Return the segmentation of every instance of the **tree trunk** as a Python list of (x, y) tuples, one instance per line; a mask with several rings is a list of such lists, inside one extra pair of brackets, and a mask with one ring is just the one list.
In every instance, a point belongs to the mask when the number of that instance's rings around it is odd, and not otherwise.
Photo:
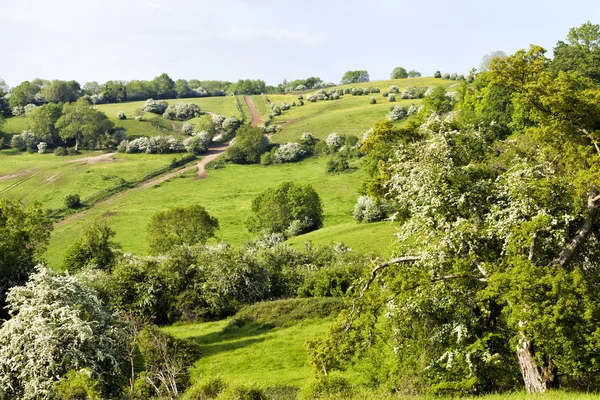
[(519, 364), (526, 390), (529, 393), (542, 393), (546, 392), (546, 385), (540, 373), (540, 370), (536, 364), (534, 358), (534, 354), (531, 343), (523, 334), (517, 346), (517, 353)]

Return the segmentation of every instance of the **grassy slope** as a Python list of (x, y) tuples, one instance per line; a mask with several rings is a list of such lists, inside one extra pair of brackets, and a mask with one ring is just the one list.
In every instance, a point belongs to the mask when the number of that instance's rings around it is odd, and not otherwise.
[(51, 154), (20, 154), (9, 151), (1, 151), (0, 156), (0, 177), (24, 171), (27, 172), (14, 178), (0, 180), (0, 196), (12, 199), (18, 199), (26, 203), (37, 201), (42, 203), (44, 208), (59, 208), (64, 206), (64, 197), (68, 194), (78, 193), (82, 199), (100, 191), (118, 185), (122, 179), (126, 181), (132, 181), (143, 176), (152, 171), (169, 164), (174, 155), (118, 154), (113, 155), (118, 161), (89, 164), (85, 161), (79, 162), (69, 162), (74, 160), (97, 155), (102, 152), (91, 152), (76, 156), (58, 157)]
[[(150, 113), (146, 113), (141, 121), (135, 120), (135, 110), (141, 107), (146, 101), (131, 102), (97, 105), (98, 109), (102, 111), (114, 122), (116, 127), (120, 127), (126, 130), (129, 137), (150, 136), (161, 134), (172, 134), (174, 133), (171, 121), (164, 120), (160, 116)], [(236, 107), (233, 97), (229, 96), (221, 97), (194, 98), (184, 99), (177, 99), (165, 100), (171, 104), (186, 102), (191, 102), (199, 105), (202, 111), (208, 111), (228, 116), (234, 116), (240, 119), (240, 114)], [(11, 134), (19, 133), (26, 129), (27, 122), (27, 118), (22, 117), (11, 117), (6, 119), (6, 123), (2, 128), (4, 132)], [(125, 120), (119, 120), (116, 116), (119, 111), (124, 111), (127, 117)], [(178, 131), (183, 123), (176, 121), (172, 121)], [(196, 118), (187, 122), (195, 123), (198, 119)]]
[[(357, 190), (363, 177), (363, 172), (358, 169), (351, 173), (338, 175), (330, 175), (325, 172), (326, 158), (315, 158), (296, 163), (264, 167), (256, 165), (251, 166), (227, 165), (224, 169), (208, 171), (208, 179), (195, 180), (195, 172), (188, 173), (163, 184), (158, 187), (137, 192), (113, 204), (102, 204), (94, 208), (87, 217), (56, 229), (53, 234), (47, 255), (51, 266), (56, 267), (60, 265), (65, 249), (77, 236), (81, 230), (91, 220), (110, 213), (111, 225), (117, 233), (116, 240), (123, 245), (124, 250), (144, 254), (147, 250), (145, 238), (145, 227), (151, 215), (156, 212), (170, 207), (200, 204), (220, 220), (219, 239), (235, 244), (243, 243), (251, 237), (244, 226), (244, 222), (248, 217), (252, 199), (259, 193), (284, 181), (306, 182), (313, 185), (323, 200), (325, 218), (324, 228), (334, 227), (340, 224), (345, 224), (342, 232), (353, 224), (352, 211), (358, 194)], [(375, 235), (373, 231), (381, 228), (383, 232), (392, 232), (384, 223), (376, 226), (364, 225), (356, 226), (355, 230), (349, 229), (347, 237), (352, 242), (354, 250), (368, 252), (380, 250), (382, 242), (380, 234)], [(304, 235), (294, 239), (296, 243), (303, 242)], [(327, 241), (336, 235), (334, 230), (331, 236), (324, 235)], [(359, 235), (360, 239), (351, 240), (354, 235)], [(364, 230), (370, 233), (366, 235), (360, 234)]]
[[(174, 326), (165, 328), (167, 332), (181, 338), (196, 340), (201, 345), (202, 357), (197, 361), (192, 369), (192, 380), (218, 376), (230, 384), (256, 385), (265, 388), (281, 385), (289, 385), (301, 388), (307, 385), (312, 379), (312, 372), (307, 360), (304, 344), (307, 339), (314, 337), (323, 337), (331, 320), (326, 317), (304, 321), (291, 327), (268, 330), (248, 326), (236, 329), (226, 329), (230, 320), (214, 322)], [(579, 393), (553, 392), (542, 395), (530, 395), (523, 393), (512, 393), (462, 398), (472, 400), (585, 400), (600, 399), (600, 395)], [(444, 396), (430, 397), (400, 397), (382, 392), (375, 393), (366, 388), (357, 390), (352, 399), (382, 399), (390, 400), (409, 399), (413, 400), (426, 399), (450, 399)], [(342, 375), (353, 384), (364, 384), (364, 375), (360, 372), (368, 366), (359, 363)]]
[[(379, 93), (360, 96), (344, 95), (340, 100), (320, 101), (313, 103), (305, 101), (305, 105), (301, 107), (293, 107), (273, 119), (273, 123), (280, 124), (285, 127), (282, 131), (272, 137), (273, 142), (282, 143), (298, 140), (303, 132), (310, 132), (323, 139), (333, 132), (344, 134), (358, 135), (370, 129), (375, 122), (385, 117), (393, 105), (401, 105), (420, 104), (421, 100), (400, 100), (399, 95), (396, 102), (390, 102)], [(379, 87), (382, 92), (386, 91), (390, 85), (397, 85), (401, 91), (408, 86), (421, 86), (440, 85), (451, 88), (457, 86), (457, 81), (442, 80), (429, 77), (423, 78), (390, 80), (338, 86), (341, 88), (364, 87)], [(297, 95), (268, 95), (270, 101), (279, 104), (284, 101), (290, 103), (295, 100)], [(370, 97), (375, 97), (378, 103), (374, 105), (369, 104)], [(307, 97), (308, 91), (303, 97)]]

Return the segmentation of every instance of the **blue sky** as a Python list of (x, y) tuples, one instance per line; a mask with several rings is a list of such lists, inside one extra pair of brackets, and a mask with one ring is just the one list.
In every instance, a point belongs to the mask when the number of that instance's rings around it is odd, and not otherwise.
[(551, 52), (557, 41), (565, 38), (569, 29), (587, 22), (600, 23), (600, 1), (508, 0), (491, 2), (468, 0), (397, 0), (389, 1), (287, 0), (221, 1), (153, 0), (0, 0), (0, 36), (3, 40), (0, 56), (0, 76), (11, 86), (36, 78), (76, 80), (82, 84), (88, 81), (150, 79), (165, 71), (173, 78), (235, 80), (242, 78), (263, 79), (269, 84), (316, 75), (327, 81), (338, 82), (345, 71), (352, 69), (367, 69), (372, 80), (387, 79), (395, 66), (418, 70), (424, 75), (432, 75), (434, 71), (466, 73), (479, 64), (484, 54), (500, 49), (508, 54), (532, 44), (541, 45)]

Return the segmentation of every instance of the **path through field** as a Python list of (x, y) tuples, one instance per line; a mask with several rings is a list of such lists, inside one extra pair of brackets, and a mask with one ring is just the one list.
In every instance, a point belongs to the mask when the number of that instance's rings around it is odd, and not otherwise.
[[(101, 204), (111, 204), (138, 191), (148, 189), (160, 184), (174, 177), (182, 174), (196, 168), (198, 169), (197, 179), (203, 179), (207, 177), (205, 167), (207, 163), (215, 159), (225, 151), (231, 142), (230, 141), (218, 144), (210, 148), (206, 155), (196, 164), (188, 166), (158, 177), (152, 178), (130, 189), (119, 192), (112, 196), (103, 199), (95, 203), (94, 206)], [(87, 216), (90, 210), (73, 214), (62, 220), (54, 224), (54, 228), (59, 228), (69, 223)], [(81, 159), (74, 161), (81, 161)]]
[(117, 159), (112, 157), (115, 152), (113, 151), (112, 151), (107, 153), (96, 156), (87, 157), (83, 158), (80, 158), (68, 161), (70, 163), (72, 163), (86, 161), (87, 164), (95, 164), (101, 162), (110, 162), (117, 161)]
[(257, 109), (251, 97), (246, 95), (245, 94), (244, 99), (244, 100), (251, 113), (252, 117), (250, 124), (250, 126), (254, 127), (258, 126), (260, 122), (262, 122), (260, 114)]

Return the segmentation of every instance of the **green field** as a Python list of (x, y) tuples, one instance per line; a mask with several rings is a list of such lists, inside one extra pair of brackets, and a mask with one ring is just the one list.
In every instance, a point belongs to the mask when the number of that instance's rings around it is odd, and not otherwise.
[[(126, 130), (128, 137), (133, 138), (141, 136), (153, 136), (161, 134), (173, 134), (179, 131), (183, 123), (179, 121), (169, 121), (162, 118), (158, 115), (150, 113), (145, 113), (141, 122), (135, 119), (135, 111), (143, 105), (145, 101), (130, 102), (98, 105), (97, 108), (105, 113), (111, 121), (113, 121), (116, 127)], [(231, 96), (224, 96), (222, 97), (211, 97), (199, 98), (177, 99), (165, 100), (171, 104), (189, 102), (197, 104), (202, 111), (211, 112), (224, 115), (228, 117), (233, 116), (237, 118), (241, 118), (241, 114), (236, 107), (234, 98)], [(23, 116), (6, 118), (6, 123), (1, 129), (8, 134), (16, 134), (20, 133), (27, 128), (27, 118)], [(119, 111), (125, 112), (127, 118), (123, 120), (116, 118)], [(197, 122), (198, 118), (194, 118), (186, 122), (194, 123)]]
[(114, 160), (89, 164), (86, 160), (78, 161), (76, 160), (99, 155), (104, 152), (88, 152), (76, 156), (58, 157), (52, 154), (37, 154), (17, 153), (10, 150), (2, 150), (0, 154), (0, 196), (12, 199), (18, 199), (25, 203), (36, 201), (41, 202), (44, 208), (56, 209), (64, 206), (64, 197), (69, 194), (79, 194), (82, 199), (100, 191), (116, 186), (125, 181), (129, 182), (134, 181), (146, 175), (150, 172), (168, 165), (173, 158), (173, 154), (128, 154), (116, 153), (109, 157)]
[[(234, 244), (241, 244), (252, 237), (245, 227), (244, 222), (248, 218), (252, 199), (259, 193), (284, 181), (306, 182), (312, 184), (322, 199), (325, 217), (323, 241), (338, 241), (335, 230), (326, 233), (326, 229), (342, 225), (339, 231), (351, 242), (354, 250), (365, 252), (383, 250), (389, 243), (381, 240), (381, 235), (393, 238), (393, 229), (384, 223), (372, 226), (367, 224), (354, 226), (352, 211), (357, 198), (360, 183), (364, 176), (362, 170), (356, 169), (346, 174), (332, 175), (325, 173), (327, 158), (311, 158), (298, 163), (275, 165), (265, 167), (257, 165), (227, 165), (224, 169), (208, 170), (208, 179), (196, 180), (194, 170), (162, 184), (158, 187), (133, 192), (115, 202), (100, 204), (92, 209), (86, 217), (55, 229), (47, 254), (47, 259), (52, 267), (59, 267), (65, 250), (91, 220), (103, 216), (109, 216), (111, 225), (116, 232), (116, 241), (122, 244), (124, 250), (142, 254), (146, 253), (145, 227), (152, 214), (172, 207), (199, 204), (219, 219), (220, 229), (217, 234), (219, 239)], [(296, 244), (303, 242), (304, 235), (294, 239)], [(315, 237), (314, 242), (320, 242), (319, 237)], [(362, 235), (363, 229), (368, 234)]]

